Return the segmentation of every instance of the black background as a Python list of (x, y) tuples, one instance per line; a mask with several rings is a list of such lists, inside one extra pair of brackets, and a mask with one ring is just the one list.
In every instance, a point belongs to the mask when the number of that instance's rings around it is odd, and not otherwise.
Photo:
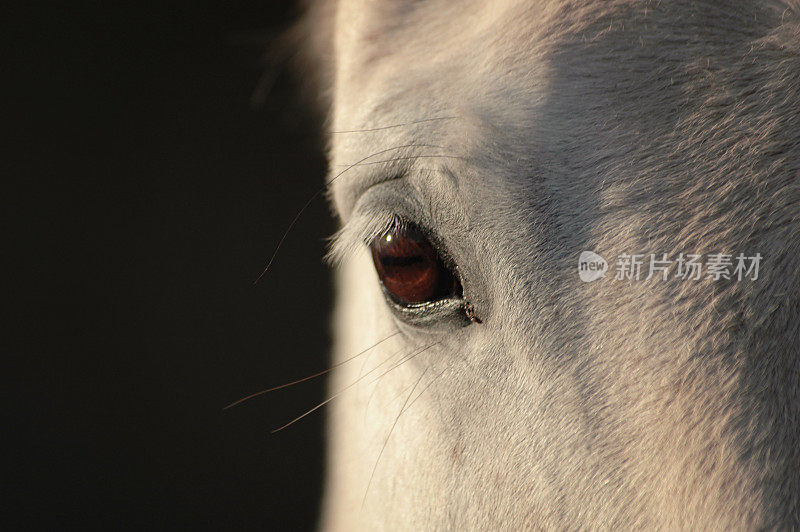
[(256, 288), (252, 285), (293, 216), (323, 182), (324, 166), (318, 120), (297, 95), (302, 84), (284, 66), (276, 71), (274, 88), (259, 109), (249, 102), (263, 72), (263, 57), (271, 39), (295, 18), (299, 9), (289, 2), (265, 2), (255, 5), (190, 2), (180, 5), (64, 2), (5, 8), (9, 53), (4, 75), (15, 96), (6, 98), (5, 127), (13, 154), (4, 163), (5, 254), (6, 352), (1, 389), (6, 410), (3, 521), (25, 529), (45, 524), (222, 528), (310, 529), (318, 518), (323, 468), (323, 415), (318, 412), (278, 434), (269, 432), (324, 398), (324, 381), (305, 383), (223, 411), (224, 405), (253, 392), (319, 371), (326, 366), (331, 296), (329, 273), (322, 261), (326, 238), (336, 226), (323, 197), (313, 203), (288, 238), (271, 271)]

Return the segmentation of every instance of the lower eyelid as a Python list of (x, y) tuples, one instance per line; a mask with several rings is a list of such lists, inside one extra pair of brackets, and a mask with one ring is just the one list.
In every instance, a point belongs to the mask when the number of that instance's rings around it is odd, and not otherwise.
[(417, 327), (422, 327), (429, 329), (459, 327), (465, 327), (472, 323), (465, 310), (465, 303), (463, 299), (450, 298), (417, 305), (404, 306), (393, 301), (382, 285), (381, 287), (388, 305), (397, 319), (406, 324)]

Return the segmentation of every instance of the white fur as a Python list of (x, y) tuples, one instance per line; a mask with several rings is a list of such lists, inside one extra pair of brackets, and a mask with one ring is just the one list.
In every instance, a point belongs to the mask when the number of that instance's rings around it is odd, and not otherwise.
[[(417, 329), (404, 324), (389, 311), (367, 252), (361, 244), (338, 272), (335, 361), (340, 361), (396, 331), (402, 332), (337, 371), (330, 384), (334, 392), (370, 373), (333, 403), (323, 526), (333, 530), (369, 529), (800, 528), (800, 4), (796, 1), (560, 1), (344, 0), (319, 3), (313, 23), (317, 54), (329, 75), (326, 86), (333, 132), (383, 127), (371, 132), (331, 133), (331, 178), (351, 164), (403, 158), (394, 162), (353, 166), (331, 184), (331, 195), (350, 243), (379, 226), (378, 215), (410, 217), (437, 232), (462, 272), (465, 292), (484, 322), (461, 328)], [(576, 269), (577, 255), (585, 249), (613, 258), (622, 253), (761, 253), (762, 277), (753, 282), (580, 282)], [(416, 348), (418, 355), (382, 374)], [(362, 212), (366, 197), (386, 198), (377, 202)]]

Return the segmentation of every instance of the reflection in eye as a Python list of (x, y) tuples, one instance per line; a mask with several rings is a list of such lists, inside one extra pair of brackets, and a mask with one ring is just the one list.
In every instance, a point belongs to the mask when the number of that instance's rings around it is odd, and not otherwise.
[(436, 250), (423, 234), (411, 227), (404, 227), (394, 229), (375, 239), (371, 245), (372, 254), (376, 270), (386, 290), (397, 303), (409, 305), (431, 302), (447, 298), (461, 296), (461, 287), (457, 278), (450, 269), (446, 267)]

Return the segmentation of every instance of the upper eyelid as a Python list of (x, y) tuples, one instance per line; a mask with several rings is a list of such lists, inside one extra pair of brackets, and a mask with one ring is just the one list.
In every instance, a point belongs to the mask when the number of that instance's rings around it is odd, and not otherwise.
[(350, 217), (343, 227), (329, 239), (329, 249), (325, 258), (328, 263), (334, 266), (340, 266), (361, 249), (361, 245), (368, 245), (376, 238), (392, 230), (401, 228), (407, 223), (424, 221), (425, 217), (422, 209), (415, 197), (416, 193), (402, 175), (391, 179), (385, 179), (371, 185), (360, 194)]
[(335, 266), (340, 266), (356, 253), (362, 245), (367, 245), (376, 238), (390, 231), (401, 227), (407, 222), (397, 214), (386, 212), (369, 212), (355, 215), (338, 231), (329, 239), (329, 248), (324, 260)]
[[(433, 229), (436, 225), (429, 198), (414, 182), (404, 179), (408, 174), (400, 173), (388, 178), (384, 177), (369, 185), (358, 194), (351, 215), (342, 228), (329, 238), (328, 250), (325, 257), (326, 263), (338, 268), (365, 246), (369, 246), (374, 239), (407, 224), (414, 225), (428, 237), (442, 256), (453, 262), (441, 235)], [(433, 168), (418, 168), (417, 173), (435, 173)]]

